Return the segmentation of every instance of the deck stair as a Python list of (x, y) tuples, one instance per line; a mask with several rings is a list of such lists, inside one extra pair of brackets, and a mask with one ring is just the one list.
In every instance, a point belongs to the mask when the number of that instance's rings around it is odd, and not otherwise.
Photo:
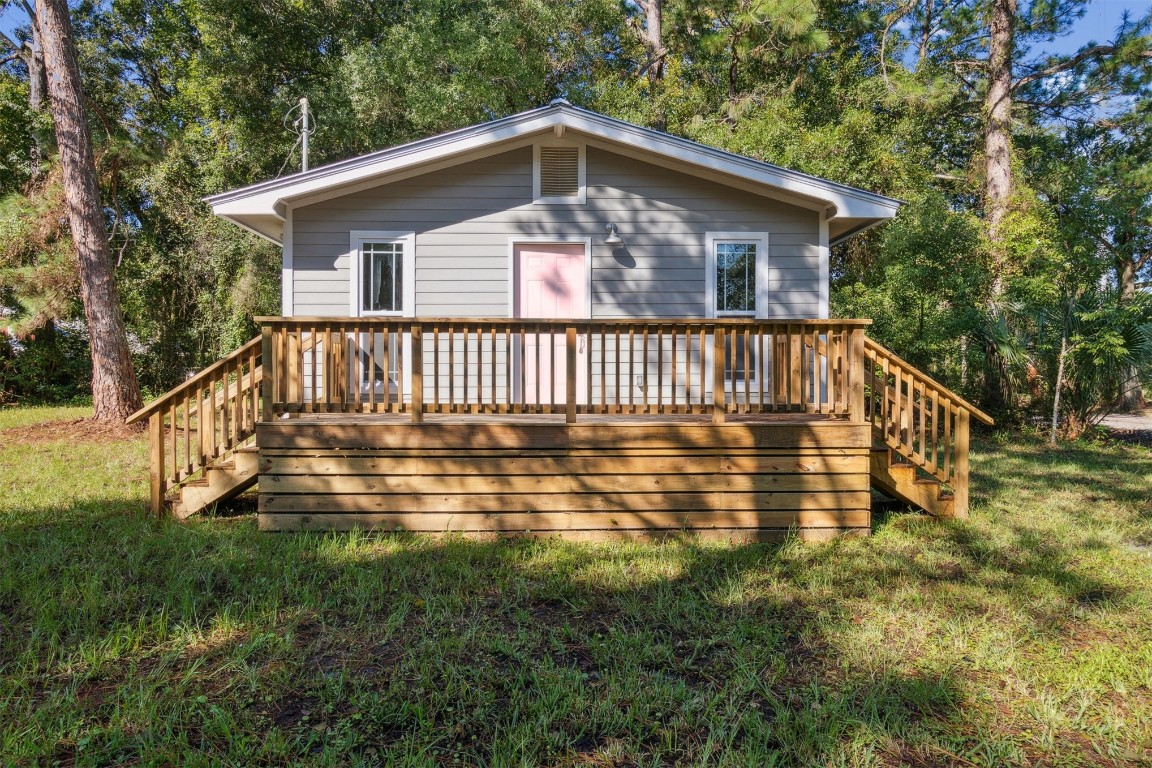
[(168, 509), (177, 519), (183, 519), (236, 496), (257, 483), (258, 456), (254, 442), (256, 425), (259, 418), (261, 384), (264, 374), (261, 364), (261, 338), (257, 337), (229, 355), (214, 363), (128, 418), (129, 425), (147, 419), (150, 442), (150, 507), (157, 515)]
[(972, 418), (989, 426), (994, 423), (992, 418), (963, 398), (871, 339), (864, 338), (865, 417), (872, 426), (873, 446), (870, 462), (870, 475), (874, 489), (936, 516), (966, 518), (968, 511), (969, 465), (969, 435)]
[(258, 479), (258, 451), (255, 445), (245, 445), (232, 452), (227, 460), (218, 460), (206, 466), (201, 477), (187, 482), (175, 489), (175, 495), (168, 500), (173, 517), (182, 520), (208, 509), (216, 504), (230, 500), (244, 491), (255, 486)]

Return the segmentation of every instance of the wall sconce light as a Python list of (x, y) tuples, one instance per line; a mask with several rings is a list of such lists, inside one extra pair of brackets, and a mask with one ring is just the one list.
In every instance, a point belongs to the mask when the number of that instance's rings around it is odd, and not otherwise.
[(614, 246), (621, 245), (623, 241), (618, 233), (617, 225), (614, 223), (607, 223), (606, 228), (607, 236), (604, 243)]

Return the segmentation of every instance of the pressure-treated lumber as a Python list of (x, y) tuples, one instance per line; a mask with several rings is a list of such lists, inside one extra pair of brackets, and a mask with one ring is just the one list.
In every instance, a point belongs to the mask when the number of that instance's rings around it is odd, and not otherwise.
[(623, 531), (723, 532), (742, 540), (781, 538), (790, 530), (867, 531), (870, 523), (868, 459), (869, 425), (838, 420), (803, 423), (705, 423), (623, 424), (479, 423), (369, 424), (323, 419), (293, 419), (259, 425), (257, 439), (261, 448), (259, 518), (264, 530), (321, 530), (357, 527), (385, 530), (533, 535), (546, 531), (581, 539), (611, 538)]

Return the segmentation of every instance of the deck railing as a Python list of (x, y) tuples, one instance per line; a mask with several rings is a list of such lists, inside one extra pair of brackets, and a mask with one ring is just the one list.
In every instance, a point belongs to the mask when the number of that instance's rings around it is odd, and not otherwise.
[(404, 413), (419, 423), (425, 414), (524, 414), (563, 413), (570, 423), (580, 414), (710, 414), (717, 423), (732, 413), (810, 413), (864, 419), (864, 330), (869, 320), (586, 320), (339, 318), (261, 317), (264, 370), (263, 418), (296, 413)]
[(875, 436), (907, 461), (952, 488), (956, 510), (966, 511), (968, 507), (969, 441), (970, 422), (973, 418), (987, 425), (995, 423), (991, 417), (965, 399), (871, 339), (864, 339), (864, 372), (867, 388), (865, 408)]
[(261, 335), (130, 416), (128, 423), (149, 420), (152, 509), (162, 511), (167, 494), (192, 480), (254, 437), (257, 422), (298, 413), (399, 413), (419, 423), (426, 414), (562, 414), (571, 423), (581, 414), (710, 414), (714, 422), (723, 422), (728, 414), (783, 413), (823, 414), (871, 424), (874, 437), (926, 473), (952, 487), (957, 510), (967, 509), (969, 429), (971, 418), (991, 425), (991, 417), (863, 334), (867, 320), (811, 320), (695, 319), (554, 321), (509, 319), (307, 318), (264, 317)]

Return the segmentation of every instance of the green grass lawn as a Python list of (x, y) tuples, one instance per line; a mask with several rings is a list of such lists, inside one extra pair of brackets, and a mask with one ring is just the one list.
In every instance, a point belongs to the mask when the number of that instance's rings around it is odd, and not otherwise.
[[(259, 534), (250, 516), (178, 524), (146, 518), (146, 441), (13, 440), (0, 431), (0, 765), (590, 765), (1051, 766), (1152, 764), (1152, 451), (1135, 447), (1082, 445), (1054, 452), (1027, 440), (980, 441), (975, 458), (972, 520), (942, 523), (903, 513), (879, 521), (871, 539), (731, 547), (687, 543), (594, 546), (532, 541), (489, 543), (387, 536)], [(0, 427), (74, 415), (45, 409), (0, 413)]]

